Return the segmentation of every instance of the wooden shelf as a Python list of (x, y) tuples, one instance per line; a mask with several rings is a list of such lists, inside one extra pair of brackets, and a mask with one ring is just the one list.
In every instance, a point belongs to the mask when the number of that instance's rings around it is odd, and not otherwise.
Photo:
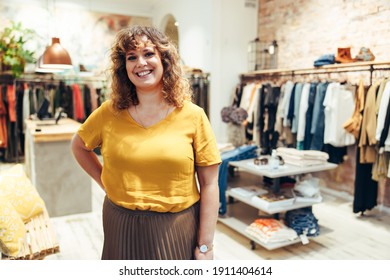
[[(294, 244), (301, 243), (301, 239), (297, 238), (293, 240), (288, 240), (281, 242), (276, 242), (264, 243), (244, 231), (255, 219), (262, 217), (256, 209), (247, 204), (243, 202), (237, 202), (229, 205), (229, 214), (225, 217), (220, 217), (217, 221), (221, 223), (236, 231), (247, 238), (251, 241), (269, 250), (273, 250)], [(321, 235), (331, 231), (326, 228), (320, 226), (320, 231)], [(316, 237), (309, 237), (308, 236), (309, 240)]]
[(337, 167), (337, 164), (327, 162), (327, 163), (319, 165), (307, 166), (295, 166), (287, 164), (281, 166), (277, 169), (271, 171), (267, 165), (257, 165), (253, 164), (253, 159), (246, 159), (248, 160), (237, 161), (233, 161), (229, 162), (229, 165), (237, 167), (245, 171), (255, 175), (261, 176), (265, 176), (271, 178), (278, 178), (286, 176), (296, 175), (321, 171), (333, 169)]
[(268, 208), (262, 207), (256, 203), (252, 201), (250, 197), (243, 197), (227, 189), (226, 193), (227, 195), (239, 200), (257, 209), (269, 214), (276, 214), (281, 212), (308, 207), (318, 203), (320, 202), (294, 202), (294, 203), (290, 205), (286, 205), (269, 207)]
[(308, 68), (282, 69), (275, 69), (259, 70), (243, 73), (240, 75), (243, 77), (254, 77), (264, 75), (287, 74), (291, 75), (298, 74), (315, 74), (319, 72), (331, 73), (332, 72), (342, 72), (363, 71), (367, 71), (380, 70), (384, 66), (388, 66), (385, 68), (390, 68), (390, 61), (380, 62), (375, 62), (371, 61), (369, 62), (360, 62), (348, 63), (332, 64), (326, 65), (319, 67)]

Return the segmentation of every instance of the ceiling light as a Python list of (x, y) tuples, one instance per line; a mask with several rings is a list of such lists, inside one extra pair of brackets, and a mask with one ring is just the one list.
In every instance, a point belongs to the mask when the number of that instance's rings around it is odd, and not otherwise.
[(54, 37), (53, 39), (52, 37), (52, 45), (46, 49), (43, 55), (42, 56), (42, 63), (40, 64), (40, 68), (63, 69), (61, 70), (69, 69), (73, 68), (70, 56), (66, 49), (61, 46), (59, 38)]

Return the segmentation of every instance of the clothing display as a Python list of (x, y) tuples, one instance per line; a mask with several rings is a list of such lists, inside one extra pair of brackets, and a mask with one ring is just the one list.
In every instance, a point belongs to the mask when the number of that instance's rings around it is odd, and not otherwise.
[(56, 113), (57, 109), (61, 107), (66, 116), (75, 120), (81, 122), (107, 98), (104, 83), (97, 84), (89, 81), (75, 83), (64, 80), (54, 81), (49, 79), (46, 81), (37, 79), (39, 81), (19, 79), (15, 81), (10, 81), (10, 84), (4, 83), (0, 84), (1, 101), (0, 106), (0, 141), (0, 161), (7, 162), (19, 162), (24, 157), (25, 124), (25, 120), (36, 114), (39, 119), (46, 118), (53, 119)]
[[(356, 161), (356, 177), (354, 181), (354, 203), (353, 212), (357, 213), (372, 209), (377, 205), (378, 185), (379, 178), (387, 178), (389, 173), (389, 155), (390, 133), (389, 129), (390, 115), (389, 103), (390, 97), (390, 85), (387, 78), (377, 78), (367, 87), (361, 79), (357, 85), (352, 85), (347, 81), (319, 80), (314, 77), (313, 81), (285, 81), (280, 84), (262, 79), (242, 82), (241, 86), (237, 86), (234, 100), (243, 104), (248, 108), (253, 107), (253, 112), (257, 112), (257, 118), (247, 118), (247, 125), (251, 119), (254, 134), (247, 134), (247, 143), (253, 142), (258, 145), (262, 154), (270, 154), (270, 150), (275, 148), (287, 149), (277, 154), (287, 163), (298, 166), (320, 165), (324, 162), (343, 163), (347, 157), (347, 148), (357, 145), (358, 149)], [(319, 158), (307, 158), (302, 155), (287, 153), (288, 148), (293, 148), (297, 151), (317, 151), (323, 153), (327, 157)], [(266, 104), (275, 89), (279, 92), (274, 122), (272, 109), (267, 108)], [(258, 94), (258, 98), (247, 98), (253, 94)], [(274, 134), (278, 139), (273, 139)]]
[(263, 154), (270, 154), (271, 150), (281, 145), (289, 147), (294, 147), (301, 150), (314, 150), (327, 151), (332, 154), (329, 161), (337, 163), (342, 162), (344, 148), (355, 143), (355, 138), (343, 128), (344, 123), (350, 118), (355, 107), (354, 98), (356, 88), (348, 84), (343, 84), (336, 82), (304, 82), (306, 83), (287, 81), (281, 86), (276, 86), (266, 81), (247, 83), (242, 87), (240, 103), (240, 108), (252, 108), (244, 124), (253, 128), (252, 135), (247, 133), (247, 142), (252, 141), (260, 147)]

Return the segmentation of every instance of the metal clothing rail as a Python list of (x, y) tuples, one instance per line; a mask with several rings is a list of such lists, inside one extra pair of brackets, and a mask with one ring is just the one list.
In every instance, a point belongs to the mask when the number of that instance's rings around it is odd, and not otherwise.
[(56, 82), (63, 81), (68, 82), (70, 81), (79, 83), (79, 82), (83, 83), (84, 82), (106, 82), (107, 80), (108, 79), (102, 76), (93, 76), (71, 75), (66, 75), (44, 74), (26, 74), (21, 77), (14, 80), (17, 82)]
[(210, 73), (206, 72), (186, 72), (185, 75), (188, 79), (209, 79)]
[(361, 72), (368, 71), (370, 74), (370, 83), (372, 83), (372, 77), (374, 71), (383, 70), (387, 71), (390, 70), (390, 61), (385, 62), (360, 62), (339, 64), (335, 64), (325, 65), (320, 67), (314, 68), (290, 69), (281, 69), (259, 70), (251, 72), (244, 73), (240, 75), (242, 80), (251, 80), (260, 78), (265, 77), (270, 77), (289, 76), (293, 77), (296, 75), (324, 74), (336, 73), (351, 72)]

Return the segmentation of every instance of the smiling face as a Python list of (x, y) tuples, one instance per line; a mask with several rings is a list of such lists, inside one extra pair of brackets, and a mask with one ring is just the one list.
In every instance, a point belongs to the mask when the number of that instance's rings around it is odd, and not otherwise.
[(136, 49), (130, 50), (126, 53), (126, 68), (127, 74), (131, 82), (134, 84), (138, 91), (148, 91), (161, 90), (162, 88), (163, 65), (162, 64), (160, 55), (158, 51), (154, 45), (148, 40), (146, 36), (142, 36), (144, 37), (139, 38), (139, 43)]

